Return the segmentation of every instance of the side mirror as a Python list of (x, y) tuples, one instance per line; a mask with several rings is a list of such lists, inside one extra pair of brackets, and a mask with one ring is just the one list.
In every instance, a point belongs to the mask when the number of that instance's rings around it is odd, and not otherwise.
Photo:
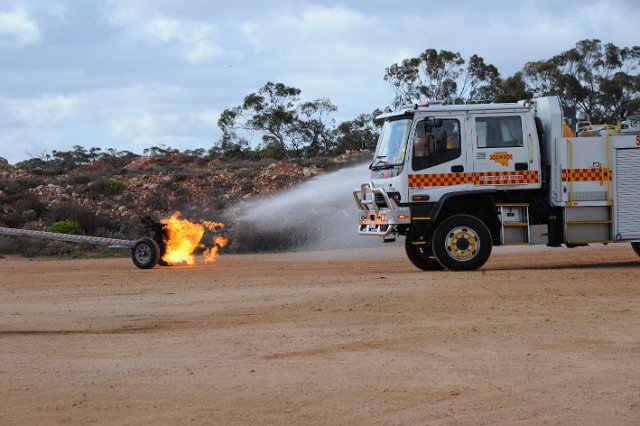
[(431, 132), (433, 128), (437, 128), (442, 127), (444, 121), (440, 118), (434, 118), (432, 117), (425, 120), (425, 127), (427, 132)]

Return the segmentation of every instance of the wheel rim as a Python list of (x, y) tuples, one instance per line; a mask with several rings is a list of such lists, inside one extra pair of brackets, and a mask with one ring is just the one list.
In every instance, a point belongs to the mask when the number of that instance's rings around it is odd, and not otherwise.
[(470, 261), (478, 255), (480, 246), (480, 238), (473, 228), (460, 226), (453, 229), (449, 232), (445, 241), (445, 249), (449, 256), (457, 261)]
[(135, 251), (135, 255), (136, 259), (139, 263), (144, 264), (148, 263), (151, 259), (152, 256), (151, 249), (147, 244), (140, 244), (136, 247)]

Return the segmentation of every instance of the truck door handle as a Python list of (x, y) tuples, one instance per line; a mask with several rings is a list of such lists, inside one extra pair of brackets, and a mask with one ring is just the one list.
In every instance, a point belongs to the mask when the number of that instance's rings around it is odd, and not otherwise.
[(524, 171), (528, 170), (528, 163), (524, 162), (520, 163), (515, 163), (515, 170), (518, 171)]
[(464, 166), (460, 165), (455, 165), (451, 167), (451, 172), (458, 173), (464, 172)]

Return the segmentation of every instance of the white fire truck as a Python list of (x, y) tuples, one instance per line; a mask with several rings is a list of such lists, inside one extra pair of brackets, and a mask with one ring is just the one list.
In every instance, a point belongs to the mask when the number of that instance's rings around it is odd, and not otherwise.
[(544, 244), (551, 246), (575, 247), (596, 243), (628, 242), (640, 256), (640, 136), (616, 129), (587, 136), (563, 136), (564, 121), (558, 97), (545, 97), (526, 102), (503, 104), (448, 105), (432, 102), (408, 107), (377, 117), (385, 121), (371, 167), (371, 179), (353, 192), (359, 211), (359, 235), (380, 236), (386, 241), (393, 241), (397, 235), (404, 235), (406, 252), (413, 264), (424, 270), (471, 270), (479, 268), (487, 261), (494, 245)]

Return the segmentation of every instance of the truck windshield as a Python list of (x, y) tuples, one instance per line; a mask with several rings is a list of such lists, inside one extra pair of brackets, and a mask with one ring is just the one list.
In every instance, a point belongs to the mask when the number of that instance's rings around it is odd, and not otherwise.
[(386, 121), (383, 126), (378, 143), (374, 159), (370, 167), (372, 169), (378, 169), (389, 168), (402, 165), (404, 160), (408, 137), (410, 131), (412, 119), (407, 117)]

